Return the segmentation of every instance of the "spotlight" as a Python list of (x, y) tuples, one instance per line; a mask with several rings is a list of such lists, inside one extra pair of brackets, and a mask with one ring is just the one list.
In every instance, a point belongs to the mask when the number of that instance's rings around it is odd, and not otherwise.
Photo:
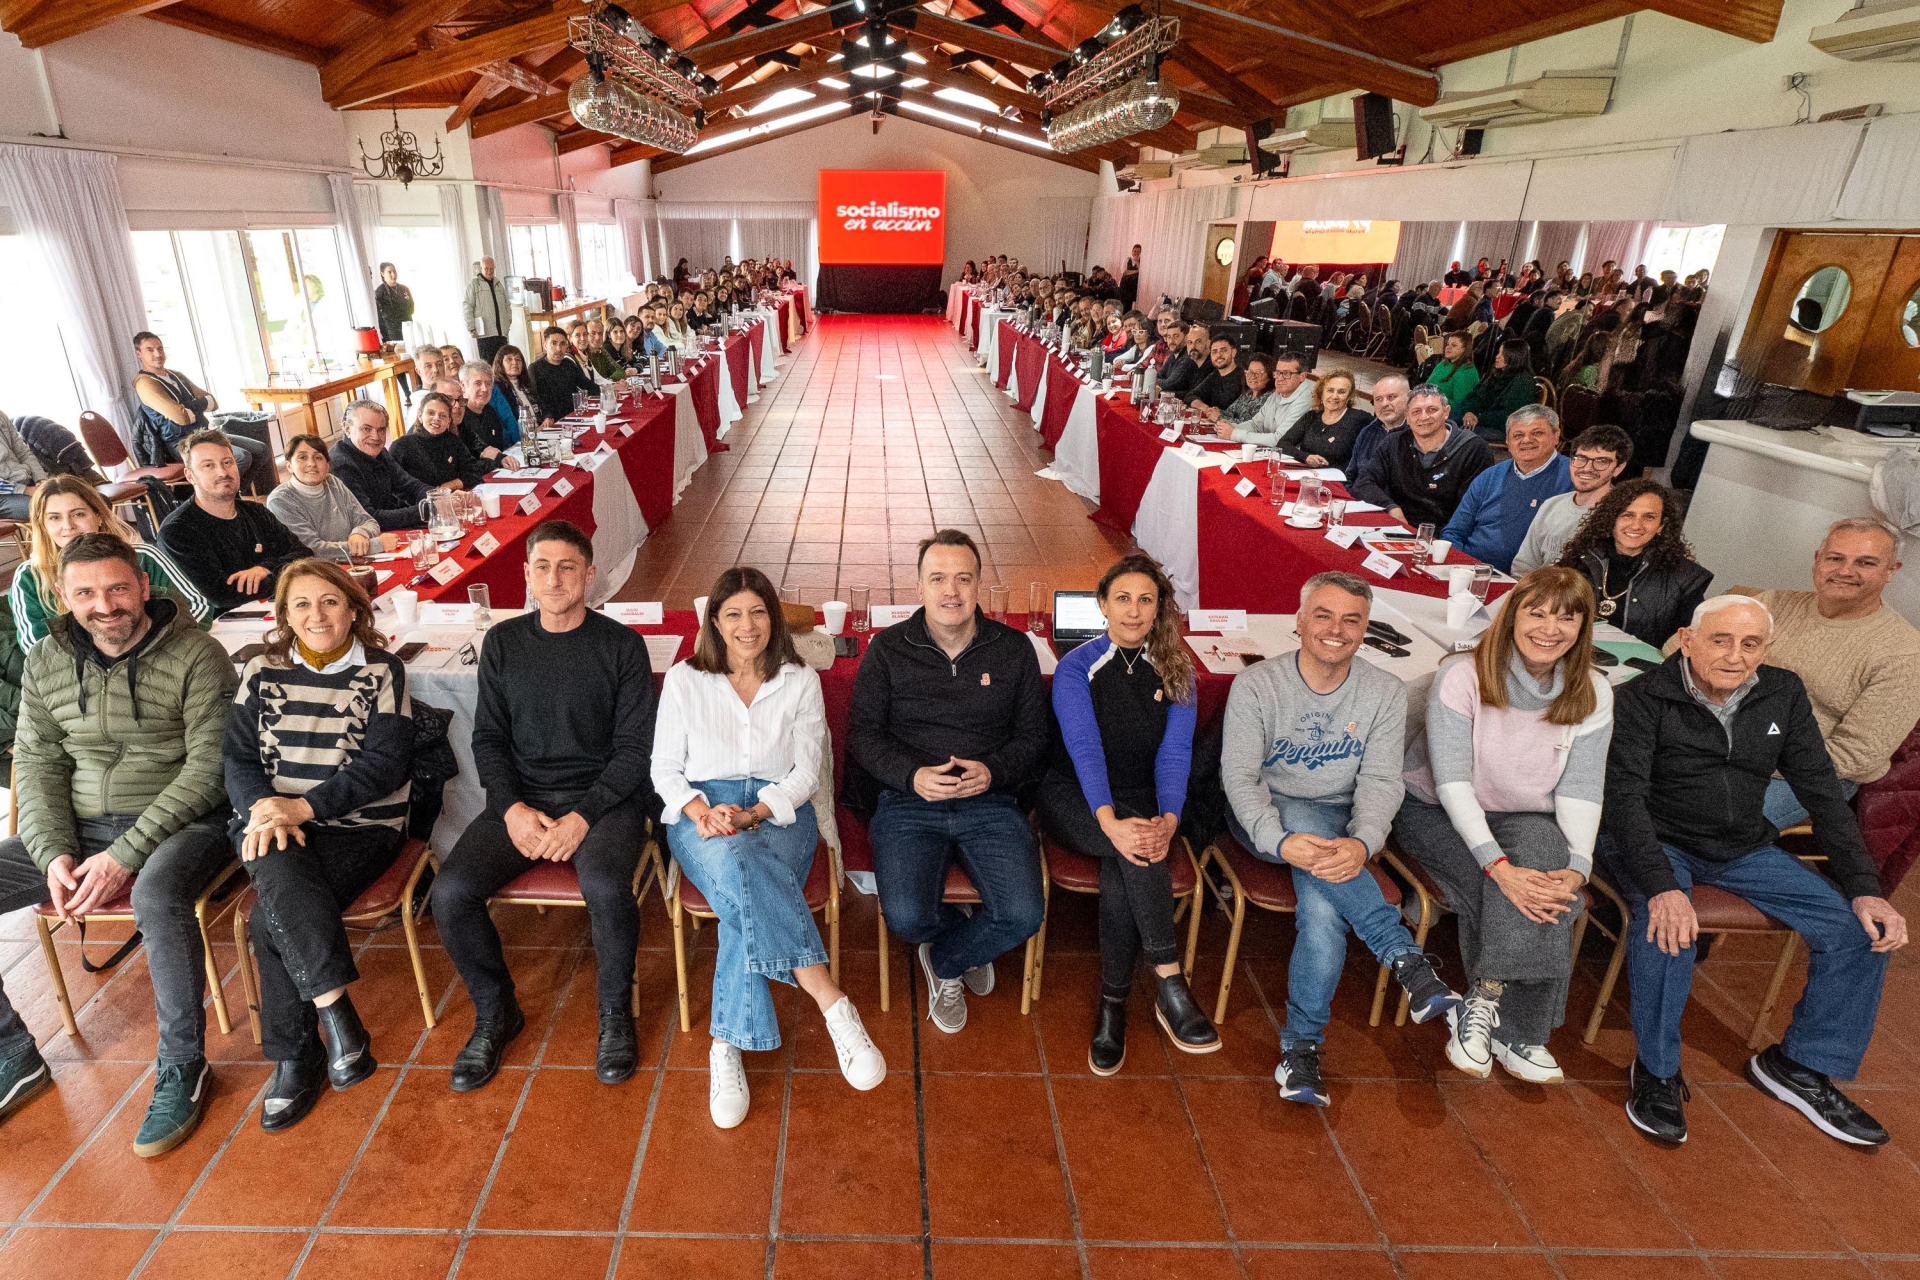
[(1100, 52), (1103, 47), (1098, 39), (1091, 37), (1077, 45), (1073, 51), (1073, 61), (1082, 65), (1088, 62)]

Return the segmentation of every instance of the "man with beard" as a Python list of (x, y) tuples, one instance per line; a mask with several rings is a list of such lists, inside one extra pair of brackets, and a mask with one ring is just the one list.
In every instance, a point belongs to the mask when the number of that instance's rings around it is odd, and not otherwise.
[(195, 432), (182, 441), (181, 452), (193, 490), (193, 500), (175, 510), (161, 525), (159, 540), (214, 609), (215, 617), (250, 601), (273, 600), (279, 569), (312, 553), (263, 504), (237, 501), (240, 479), (230, 439), (219, 429), (209, 428)]

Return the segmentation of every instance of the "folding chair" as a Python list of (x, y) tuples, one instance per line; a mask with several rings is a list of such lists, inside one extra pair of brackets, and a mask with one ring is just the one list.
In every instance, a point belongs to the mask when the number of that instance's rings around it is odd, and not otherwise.
[[(531, 906), (542, 916), (551, 908), (586, 908), (587, 903), (572, 862), (539, 861), (489, 898), (489, 904)], [(633, 876), (632, 889), (637, 905), (644, 902), (647, 888), (660, 867), (660, 858), (650, 825), (647, 842)], [(630, 979), (631, 1005), (634, 1016), (639, 1016), (638, 965)]]
[[(349, 928), (376, 929), (397, 914), (404, 930), (426, 1028), (431, 1029), (436, 1025), (418, 939), (415, 896), (420, 879), (433, 860), (433, 853), (426, 841), (407, 840), (387, 871), (342, 912), (342, 920)], [(234, 913), (234, 933), (254, 1043), (261, 1043), (259, 975), (249, 945), (248, 924), (258, 896), (250, 885), (238, 898)]]
[[(1232, 897), (1230, 933), (1214, 1017), (1216, 1025), (1223, 1024), (1248, 902), (1267, 911), (1292, 914), (1298, 906), (1290, 868), (1258, 859), (1247, 851), (1225, 830), (1205, 849), (1200, 862), (1201, 878), (1224, 907), (1229, 891)], [(1383, 872), (1377, 862), (1369, 862), (1367, 869), (1379, 886), (1388, 905), (1399, 908), (1403, 899), (1398, 884)], [(1379, 1025), (1390, 970), (1382, 966), (1378, 977), (1368, 1025)], [(1432, 906), (1416, 883), (1421, 902), (1420, 928), (1415, 941), (1423, 941), (1432, 919)], [(1204, 873), (1209, 865), (1217, 866), (1226, 882), (1226, 891)]]
[[(1185, 916), (1189, 928), (1181, 973), (1190, 979), (1194, 969), (1200, 922), (1200, 868), (1185, 837), (1176, 835), (1169, 852), (1172, 892), (1177, 903), (1176, 924)], [(1050, 909), (1050, 888), (1057, 887), (1073, 893), (1100, 894), (1101, 861), (1069, 850), (1044, 836), (1041, 841), (1041, 856)], [(1047, 925), (1044, 919), (1035, 944), (1028, 951), (1028, 972), (1024, 981), (1033, 1002), (1040, 999), (1046, 945)]]
[(110, 477), (110, 483), (98, 490), (110, 506), (145, 505), (155, 530), (159, 527), (163, 513), (155, 507), (144, 480), (150, 477), (170, 486), (184, 481), (184, 466), (178, 463), (155, 467), (136, 466), (118, 434), (107, 420), (89, 409), (80, 415), (79, 424), (83, 444), (102, 473)]

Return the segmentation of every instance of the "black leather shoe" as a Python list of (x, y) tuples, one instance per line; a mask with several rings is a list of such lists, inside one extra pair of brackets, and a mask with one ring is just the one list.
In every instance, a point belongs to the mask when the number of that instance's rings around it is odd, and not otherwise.
[(1876, 1146), (1887, 1144), (1890, 1134), (1869, 1114), (1840, 1091), (1829, 1076), (1801, 1065), (1786, 1056), (1777, 1043), (1755, 1056), (1746, 1064), (1746, 1076), (1753, 1085), (1804, 1114), (1816, 1127), (1833, 1138), (1853, 1145)]
[(453, 1091), (464, 1092), (477, 1090), (491, 1081), (499, 1069), (504, 1052), (509, 1043), (525, 1029), (524, 1015), (515, 1003), (501, 1017), (486, 1019), (476, 1018), (475, 1028), (466, 1044), (455, 1059), (450, 1083)]
[(326, 1073), (333, 1090), (343, 1090), (366, 1079), (374, 1073), (377, 1063), (371, 1050), (370, 1039), (348, 994), (343, 993), (332, 1005), (316, 1010), (326, 1045)]
[(1686, 1141), (1687, 1133), (1683, 1103), (1690, 1100), (1690, 1092), (1681, 1074), (1665, 1078), (1654, 1075), (1637, 1057), (1630, 1070), (1629, 1093), (1625, 1106), (1627, 1115), (1636, 1128), (1657, 1140), (1678, 1145)]
[(1211, 1020), (1197, 1004), (1183, 975), (1176, 973), (1170, 976), (1156, 976), (1157, 992), (1154, 1011), (1156, 1020), (1177, 1049), (1188, 1054), (1205, 1054), (1217, 1051), (1221, 1044), (1217, 1030)]
[(269, 1080), (261, 1111), (261, 1128), (270, 1134), (292, 1128), (311, 1111), (327, 1087), (329, 1074), (325, 1051), (316, 1039), (297, 1059), (277, 1062)]
[(611, 1085), (622, 1083), (634, 1076), (637, 1065), (637, 1039), (632, 1016), (627, 1007), (604, 1007), (599, 1010), (599, 1030), (596, 1060), (596, 1075), (600, 1082)]
[(1109, 1077), (1118, 1073), (1123, 1065), (1126, 1051), (1125, 1038), (1127, 999), (1101, 995), (1088, 1057), (1090, 1070), (1098, 1076)]

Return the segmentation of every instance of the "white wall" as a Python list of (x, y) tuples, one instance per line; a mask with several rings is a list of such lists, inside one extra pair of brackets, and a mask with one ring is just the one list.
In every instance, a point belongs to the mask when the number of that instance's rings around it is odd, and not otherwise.
[(654, 176), (655, 192), (662, 201), (815, 201), (819, 169), (944, 169), (947, 173), (947, 281), (958, 276), (966, 260), (1001, 252), (1037, 263), (1048, 249), (1040, 201), (1048, 197), (1094, 195), (1098, 179), (1092, 173), (994, 144), (961, 136), (902, 117), (888, 118), (874, 136), (868, 118), (860, 115)]

